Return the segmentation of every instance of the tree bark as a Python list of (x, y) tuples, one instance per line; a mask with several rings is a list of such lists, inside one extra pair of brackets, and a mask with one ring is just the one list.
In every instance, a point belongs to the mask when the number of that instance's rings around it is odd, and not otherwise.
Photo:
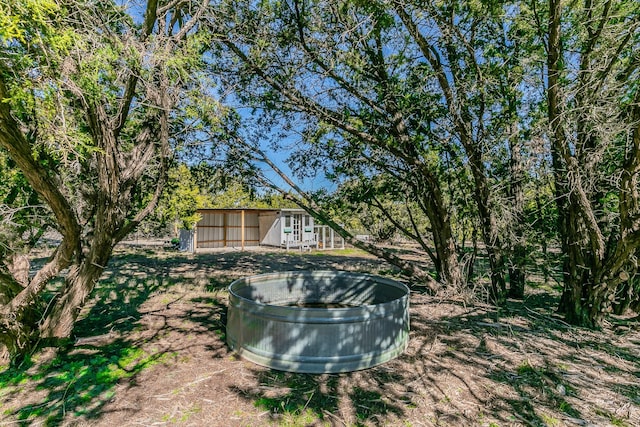
[[(589, 327), (598, 327), (611, 309), (617, 288), (627, 280), (636, 267), (631, 261), (640, 243), (640, 212), (637, 182), (640, 171), (640, 95), (636, 92), (630, 108), (624, 113), (619, 108), (619, 94), (604, 92), (607, 83), (615, 87), (616, 80), (608, 79), (608, 74), (619, 55), (613, 55), (609, 58), (596, 57), (595, 48), (599, 43), (610, 43), (600, 39), (610, 19), (610, 1), (604, 6), (599, 17), (587, 20), (583, 23), (586, 37), (579, 46), (580, 61), (577, 80), (572, 88), (576, 95), (576, 107), (568, 114), (570, 103), (562, 92), (563, 50), (561, 43), (562, 19), (562, 5), (560, 0), (549, 0), (547, 60), (548, 70), (547, 88), (548, 116), (551, 133), (552, 157), (558, 210), (560, 220), (559, 229), (564, 257), (564, 288), (559, 307), (569, 322)], [(607, 223), (598, 219), (599, 189), (593, 189), (585, 182), (601, 171), (597, 168), (603, 160), (603, 153), (609, 147), (613, 136), (599, 133), (599, 129), (592, 126), (593, 119), (586, 112), (607, 101), (613, 109), (602, 115), (602, 119), (624, 123), (618, 132), (631, 138), (631, 145), (624, 148), (624, 161), (612, 166), (621, 173), (620, 185), (608, 191), (618, 197), (619, 227), (603, 231), (602, 226)], [(615, 38), (619, 52), (630, 39), (629, 35), (638, 27), (625, 27), (626, 36)], [(564, 127), (569, 119), (574, 121), (576, 131), (572, 133)], [(590, 5), (586, 15), (592, 14), (594, 9)], [(607, 241), (603, 236), (608, 233)]]
[(565, 176), (566, 170), (563, 155), (566, 138), (562, 122), (563, 111), (560, 89), (561, 61), (562, 57), (561, 34), (561, 21), (562, 9), (560, 0), (549, 0), (547, 63), (548, 70), (547, 97), (547, 111), (551, 133), (551, 142), (552, 160), (555, 182), (556, 202), (558, 207), (559, 217), (558, 227), (561, 238), (564, 257), (563, 268), (563, 276), (564, 287), (559, 306), (559, 311), (563, 312), (569, 322), (577, 324), (589, 324), (590, 322), (583, 306), (584, 297), (583, 292), (583, 282), (588, 281), (588, 274), (586, 269), (577, 269), (584, 264), (578, 248), (579, 244), (583, 239), (575, 229), (578, 220), (568, 198), (569, 190), (569, 184)]
[(523, 216), (525, 199), (523, 186), (524, 174), (524, 169), (521, 152), (522, 146), (520, 136), (518, 131), (517, 116), (515, 109), (515, 100), (510, 100), (509, 105), (509, 115), (512, 122), (510, 128), (509, 142), (510, 152), (510, 181), (509, 198), (512, 203), (511, 211), (513, 227), (513, 233), (510, 238), (511, 254), (512, 259), (509, 265), (509, 284), (508, 297), (516, 299), (523, 299), (525, 294), (526, 276), (526, 261), (527, 253), (524, 226), (524, 220)]
[(451, 222), (451, 218), (450, 213), (446, 207), (441, 192), (438, 190), (423, 202), (429, 207), (425, 211), (429, 219), (431, 225), (437, 261), (436, 270), (438, 274), (438, 280), (457, 290), (463, 289), (465, 282), (465, 278), (461, 268)]

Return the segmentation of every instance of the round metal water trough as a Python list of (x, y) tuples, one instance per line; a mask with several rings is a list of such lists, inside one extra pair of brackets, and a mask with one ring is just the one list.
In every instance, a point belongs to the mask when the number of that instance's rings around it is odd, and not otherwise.
[(243, 357), (255, 363), (279, 370), (304, 373), (336, 373), (364, 369), (389, 361), (403, 352), (408, 344), (409, 320), (409, 289), (403, 284), (393, 280), (367, 274), (339, 271), (302, 271), (265, 274), (236, 280), (229, 287), (230, 297), (227, 321), (227, 338), (229, 346)]

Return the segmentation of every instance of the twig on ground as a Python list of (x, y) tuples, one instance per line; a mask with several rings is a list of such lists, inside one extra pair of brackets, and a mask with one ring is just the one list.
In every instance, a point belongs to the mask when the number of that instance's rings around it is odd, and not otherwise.
[(322, 410), (323, 414), (330, 416), (332, 418), (343, 425), (343, 426), (347, 426), (347, 423), (343, 420), (338, 417), (332, 413), (326, 410)]
[(514, 412), (513, 411), (512, 415), (520, 420), (526, 424), (532, 427), (537, 427), (537, 424), (534, 423), (528, 420), (522, 416)]
[(563, 320), (556, 318), (552, 316), (542, 314), (535, 311), (525, 306), (523, 306), (527, 311), (537, 316), (553, 322), (562, 324), (562, 325), (567, 327), (570, 328), (573, 326), (568, 323), (563, 321)]
[(177, 389), (177, 390), (173, 390), (167, 393), (157, 395), (153, 396), (157, 399), (162, 400), (164, 396), (171, 394), (173, 395), (178, 390), (181, 390), (206, 380), (209, 379), (215, 375), (223, 372), (227, 370), (226, 369), (222, 369), (222, 370), (217, 371), (208, 376), (197, 379), (186, 384)]

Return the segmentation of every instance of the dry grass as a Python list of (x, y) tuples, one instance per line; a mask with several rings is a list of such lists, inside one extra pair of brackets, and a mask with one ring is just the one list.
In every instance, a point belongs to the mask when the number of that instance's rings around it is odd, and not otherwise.
[(237, 358), (225, 344), (226, 287), (234, 278), (270, 271), (313, 268), (348, 269), (388, 275), (392, 270), (378, 260), (357, 252), (327, 255), (244, 252), (223, 252), (187, 255), (149, 249), (133, 251), (119, 250), (77, 326), (75, 345), (56, 353), (45, 349), (19, 369), (0, 370), (0, 425), (124, 425), (260, 426), (266, 424), (300, 426), (312, 425), (347, 426), (447, 426), (470, 425), (487, 426), (640, 425), (640, 334), (637, 323), (626, 323), (624, 318), (614, 318), (604, 331), (591, 331), (570, 327), (553, 314), (554, 301), (550, 293), (530, 289), (525, 303), (511, 302), (499, 312), (489, 305), (465, 305), (461, 299), (412, 293), (410, 346), (402, 356), (384, 365), (363, 371), (337, 375), (307, 375), (276, 372)]

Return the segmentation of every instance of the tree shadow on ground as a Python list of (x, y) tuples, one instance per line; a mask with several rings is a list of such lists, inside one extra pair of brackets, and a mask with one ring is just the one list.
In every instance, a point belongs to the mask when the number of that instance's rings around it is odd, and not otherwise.
[[(640, 338), (637, 329), (613, 317), (607, 333), (586, 330), (566, 325), (554, 311), (558, 296), (529, 288), (524, 302), (511, 301), (500, 309), (483, 305), (467, 306), (461, 301), (441, 300), (414, 292), (411, 302), (412, 317), (409, 349), (397, 359), (365, 371), (333, 375), (294, 374), (237, 365), (255, 384), (229, 386), (230, 393), (268, 413), (274, 423), (309, 426), (318, 420), (334, 425), (402, 425), (405, 419), (420, 420), (427, 425), (541, 425), (589, 424), (640, 425), (637, 409), (640, 405)], [(48, 359), (40, 354), (19, 367), (0, 371), (0, 398), (5, 402), (18, 400), (27, 382), (33, 384), (37, 398), (10, 407), (3, 403), (2, 410), (20, 425), (38, 424), (51, 425), (69, 424), (83, 419), (97, 423), (120, 389), (137, 387), (137, 380), (146, 369), (174, 360), (178, 353), (192, 344), (185, 337), (217, 336), (207, 344), (206, 356), (216, 361), (229, 356), (226, 344), (227, 286), (238, 277), (267, 272), (300, 269), (337, 269), (345, 258), (278, 253), (272, 254), (230, 253), (193, 255), (144, 253), (124, 254), (114, 257), (74, 330), (74, 343)], [(366, 256), (348, 260), (352, 270), (376, 273), (388, 266)], [(181, 338), (170, 346), (153, 347), (169, 330)], [(593, 392), (603, 393), (598, 399), (585, 399)]]
[[(168, 272), (171, 267), (155, 259), (154, 254), (125, 254), (113, 258), (108, 270), (96, 287), (86, 308), (75, 325), (72, 338), (67, 345), (54, 350), (42, 348), (20, 366), (7, 368), (0, 373), (0, 396), (5, 402), (18, 400), (24, 384), (28, 382), (35, 392), (41, 395), (38, 402), (14, 406), (10, 409), (3, 405), (4, 415), (12, 415), (19, 425), (36, 424), (50, 426), (65, 424), (73, 417), (97, 421), (103, 414), (103, 409), (114, 397), (118, 386), (136, 387), (136, 378), (144, 370), (172, 360), (183, 347), (164, 347), (147, 345), (161, 339), (160, 335), (175, 327), (169, 326), (164, 312), (184, 300), (184, 283), (190, 281), (180, 277), (170, 277)], [(194, 306), (192, 312), (196, 315), (198, 305), (218, 307), (213, 312), (207, 308), (209, 315), (207, 330), (224, 338), (226, 305), (212, 297), (192, 298)], [(225, 286), (225, 280), (212, 280), (207, 286), (212, 292)], [(156, 328), (147, 328), (142, 317), (158, 322)], [(151, 307), (145, 307), (151, 298), (160, 295), (161, 299)], [(212, 316), (220, 318), (214, 322)]]
[(376, 424), (384, 425), (387, 417), (392, 414), (401, 418), (404, 414), (403, 407), (390, 396), (381, 394), (379, 385), (384, 382), (398, 380), (397, 376), (382, 372), (377, 375), (371, 371), (372, 377), (377, 379), (374, 384), (364, 385), (353, 385), (353, 374), (302, 374), (276, 371), (251, 370), (257, 381), (258, 387), (246, 389), (232, 387), (232, 391), (259, 408), (268, 411), (271, 420), (282, 422), (286, 424), (301, 425), (310, 424), (317, 419), (331, 423), (347, 424), (339, 417), (339, 406), (349, 405), (353, 410), (356, 421), (354, 425)]
[[(298, 252), (286, 252), (282, 250), (274, 250), (266, 252), (236, 251), (205, 252), (193, 254), (177, 253), (172, 253), (163, 258), (162, 262), (169, 268), (173, 266), (188, 264), (190, 272), (210, 270), (212, 266), (217, 270), (226, 271), (229, 277), (237, 277), (273, 272), (305, 270), (334, 269), (344, 268), (345, 256), (323, 252), (302, 253)], [(349, 266), (356, 266), (358, 271), (375, 274), (380, 270), (387, 271), (392, 269), (389, 264), (369, 256), (348, 256)]]
[(60, 425), (68, 414), (89, 419), (98, 418), (104, 405), (114, 397), (116, 384), (124, 380), (133, 381), (139, 372), (164, 360), (168, 355), (162, 352), (150, 354), (141, 348), (141, 343), (126, 337), (137, 327), (141, 314), (139, 308), (153, 293), (173, 283), (161, 279), (132, 279), (122, 283), (112, 280), (104, 280), (96, 290), (96, 297), (100, 298), (77, 324), (74, 330), (75, 342), (59, 349), (51, 359), (42, 363), (36, 363), (32, 360), (0, 373), (0, 384), (17, 386), (2, 397), (6, 399), (20, 391), (19, 383), (28, 381), (36, 383), (35, 390), (43, 393), (42, 400), (36, 404), (28, 404), (12, 411), (21, 426), (36, 422), (46, 425)]
[[(611, 335), (567, 325), (550, 307), (555, 307), (554, 296), (546, 295), (529, 295), (525, 302), (509, 301), (507, 305), (498, 309), (493, 307), (465, 310), (465, 314), (449, 316), (439, 321), (423, 318), (412, 318), (413, 334), (436, 334), (438, 351), (430, 351), (423, 347), (411, 360), (417, 365), (423, 365), (425, 371), (433, 371), (436, 366), (473, 366), (478, 375), (490, 381), (491, 399), (487, 399), (485, 392), (469, 382), (469, 376), (454, 371), (447, 373), (464, 386), (473, 399), (490, 408), (493, 416), (501, 422), (541, 426), (572, 424), (582, 425), (593, 424), (635, 425), (640, 420), (621, 415), (617, 409), (640, 404), (640, 387), (635, 379), (640, 371), (640, 360), (637, 356), (637, 348), (611, 339)], [(602, 398), (600, 406), (584, 405), (583, 397), (593, 392), (595, 386), (610, 395)], [(460, 423), (471, 424), (479, 422), (470, 416), (456, 419)], [(425, 380), (422, 386), (431, 390), (434, 385)], [(431, 360), (424, 357), (427, 352), (431, 355)]]
[[(606, 403), (589, 407), (581, 401), (595, 381), (612, 399), (636, 405), (640, 404), (639, 392), (640, 362), (635, 353), (639, 345), (630, 337), (628, 347), (609, 340), (611, 335), (569, 326), (554, 312), (558, 302), (557, 289), (546, 282), (529, 284), (525, 301), (510, 301), (506, 306), (498, 308), (482, 305), (468, 307), (458, 300), (442, 301), (451, 306), (458, 306), (460, 314), (450, 313), (435, 319), (427, 310), (414, 310), (411, 322), (412, 349), (383, 366), (355, 373), (335, 375), (311, 375), (257, 370), (253, 373), (259, 386), (242, 388), (232, 387), (232, 391), (270, 414), (273, 420), (303, 425), (312, 423), (314, 419), (338, 424), (375, 425), (402, 422), (403, 418), (430, 406), (432, 417), (428, 422), (456, 425), (486, 424), (486, 418), (502, 424), (546, 425), (605, 423), (632, 425), (639, 420), (618, 414), (616, 408)], [(596, 362), (610, 377), (604, 378), (596, 372), (576, 372), (577, 367), (588, 366)], [(455, 394), (463, 395), (481, 410), (469, 413), (465, 402), (456, 400)], [(433, 298), (422, 294), (417, 300), (434, 307), (439, 303)], [(349, 422), (344, 417), (345, 407), (351, 408)], [(441, 378), (451, 378), (450, 387)], [(300, 260), (302, 269), (307, 260)]]
[(46, 395), (40, 403), (26, 405), (14, 410), (13, 414), (21, 425), (28, 425), (34, 422), (50, 425), (60, 425), (68, 414), (89, 419), (99, 418), (103, 407), (115, 396), (114, 388), (121, 380), (134, 378), (141, 371), (162, 361), (166, 355), (162, 353), (148, 354), (128, 341), (117, 339), (107, 345), (99, 346), (79, 346), (70, 351), (62, 351), (52, 360), (33, 370), (28, 365), (4, 371), (0, 376), (0, 384), (19, 383), (25, 380), (37, 382), (36, 390), (46, 391)]
[[(207, 330), (217, 335), (222, 343), (226, 343), (227, 304), (219, 299), (210, 297), (197, 297), (189, 300), (194, 303), (203, 305), (209, 308), (207, 311), (199, 310), (188, 310), (186, 316), (189, 320), (201, 325)], [(220, 347), (207, 346), (210, 351), (214, 354), (220, 351)]]
[(287, 416), (302, 416), (309, 412), (312, 416), (323, 419), (329, 414), (338, 410), (338, 375), (327, 375), (293, 374), (271, 370), (265, 371), (251, 370), (252, 374), (257, 378), (258, 388), (244, 389), (233, 386), (232, 391), (239, 394), (243, 398), (254, 404), (258, 408), (268, 411), (271, 418), (275, 420)]
[[(17, 404), (9, 409), (3, 404), (4, 415), (12, 415), (18, 424), (27, 425), (35, 423), (49, 426), (64, 424), (70, 419), (98, 420), (103, 414), (104, 408), (114, 397), (118, 386), (136, 387), (136, 378), (144, 370), (171, 360), (188, 345), (188, 339), (174, 347), (160, 347), (148, 344), (158, 342), (171, 331), (185, 337), (194, 336), (193, 324), (199, 328), (194, 334), (209, 334), (218, 338), (205, 346), (213, 359), (227, 354), (226, 342), (226, 289), (232, 281), (242, 276), (289, 269), (330, 268), (336, 259), (322, 256), (320, 264), (302, 254), (277, 253), (269, 255), (234, 252), (197, 255), (144, 250), (116, 254), (91, 296), (91, 300), (75, 325), (72, 338), (67, 345), (50, 352), (41, 352), (18, 367), (8, 368), (0, 373), (0, 397)], [(27, 382), (41, 395), (37, 403), (20, 404), (21, 383)], [(178, 315), (170, 312), (173, 305), (186, 305)], [(194, 289), (200, 290), (194, 296), (190, 295)], [(148, 304), (153, 297), (154, 303)]]

